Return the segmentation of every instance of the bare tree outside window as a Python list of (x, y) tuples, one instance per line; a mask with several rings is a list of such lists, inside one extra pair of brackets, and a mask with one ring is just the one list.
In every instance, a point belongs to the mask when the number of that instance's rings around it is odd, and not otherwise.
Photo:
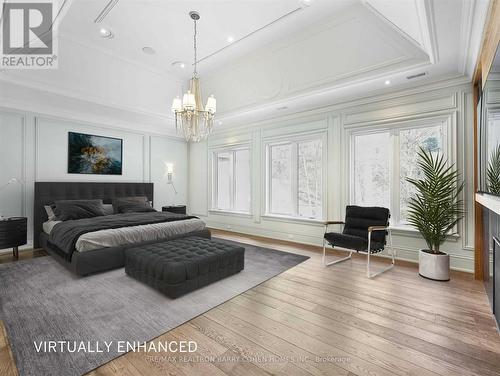
[(418, 166), (418, 153), (421, 147), (433, 153), (443, 153), (443, 126), (439, 124), (430, 126), (408, 128), (408, 127), (354, 134), (352, 143), (353, 151), (353, 167), (351, 173), (353, 203), (362, 206), (379, 206), (389, 208), (393, 216), (391, 220), (397, 225), (407, 226), (408, 201), (415, 194), (415, 188), (407, 182), (406, 178), (420, 179), (422, 174)]
[(271, 195), (272, 199), (270, 205), (271, 212), (275, 214), (289, 215), (293, 215), (292, 181), (291, 177), (292, 169), (292, 144), (275, 145), (271, 147)]
[(323, 151), (323, 138), (318, 138), (277, 143), (269, 145), (268, 150), (269, 167), (268, 186), (268, 214), (272, 214), (314, 219), (323, 219), (323, 171), (324, 166)]
[(360, 135), (356, 135), (354, 141), (354, 177), (353, 181), (354, 199), (356, 204), (363, 206), (373, 206), (390, 207), (390, 133), (388, 132), (380, 132)]
[(407, 182), (405, 178), (419, 179), (423, 177), (423, 173), (418, 166), (418, 153), (421, 147), (433, 153), (437, 153), (442, 151), (442, 130), (440, 125), (431, 127), (407, 129), (401, 130), (399, 134), (399, 140), (400, 194), (400, 223), (407, 224), (407, 218), (408, 203), (411, 196), (415, 194), (415, 187)]
[(246, 148), (228, 150), (214, 152), (214, 183), (213, 185), (215, 190), (213, 198), (212, 208), (218, 210), (230, 211), (248, 213), (250, 212), (251, 204), (251, 188), (250, 165), (250, 150)]
[(300, 217), (315, 218), (322, 218), (322, 188), (323, 184), (322, 180), (322, 144), (321, 139), (299, 143), (298, 148), (298, 169), (299, 173), (298, 178), (299, 182), (298, 187), (298, 201), (299, 207), (298, 209)]

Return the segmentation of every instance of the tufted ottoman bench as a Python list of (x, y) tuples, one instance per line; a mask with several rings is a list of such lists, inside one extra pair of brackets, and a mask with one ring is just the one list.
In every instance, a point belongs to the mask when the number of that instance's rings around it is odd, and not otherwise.
[(189, 292), (236, 273), (244, 269), (244, 248), (200, 237), (188, 237), (179, 239), (133, 247), (125, 251), (125, 272), (130, 276), (160, 291), (170, 297), (175, 298)]

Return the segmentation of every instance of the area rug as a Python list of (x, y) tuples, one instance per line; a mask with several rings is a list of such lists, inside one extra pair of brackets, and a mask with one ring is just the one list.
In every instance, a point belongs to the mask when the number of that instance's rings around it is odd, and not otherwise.
[[(20, 376), (39, 375), (80, 375), (90, 371), (120, 355), (124, 349), (115, 345), (121, 341), (133, 341), (138, 343), (150, 340), (306, 260), (309, 257), (243, 244), (239, 244), (245, 247), (245, 268), (242, 272), (173, 300), (126, 275), (123, 268), (86, 277), (78, 277), (72, 274), (50, 256), (0, 265), (0, 318), (4, 322)], [(50, 341), (64, 341), (61, 349), (58, 344), (54, 351), (47, 352)], [(79, 346), (81, 351), (69, 352)], [(88, 352), (97, 350), (100, 345), (102, 352)], [(104, 345), (111, 343), (109, 350)]]

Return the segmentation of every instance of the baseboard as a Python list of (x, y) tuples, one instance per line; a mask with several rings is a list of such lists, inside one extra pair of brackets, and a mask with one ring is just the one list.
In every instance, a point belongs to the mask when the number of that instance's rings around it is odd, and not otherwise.
[[(207, 220), (207, 227), (231, 233), (254, 236), (272, 240), (277, 240), (293, 244), (301, 244), (311, 246), (322, 247), (322, 241), (307, 241), (305, 236), (298, 240), (296, 235), (296, 239), (292, 240), (282, 233), (269, 230), (263, 231), (247, 226), (242, 226), (232, 225), (232, 229), (227, 229), (227, 227), (218, 225)], [(450, 260), (451, 264), (450, 269), (453, 270), (468, 273), (473, 273), (473, 258), (454, 255), (450, 254)], [(396, 260), (408, 262), (418, 265), (418, 249), (398, 248), (400, 247), (395, 246), (396, 254)], [(387, 254), (387, 250), (386, 250), (376, 255), (377, 257), (390, 258), (391, 256)]]

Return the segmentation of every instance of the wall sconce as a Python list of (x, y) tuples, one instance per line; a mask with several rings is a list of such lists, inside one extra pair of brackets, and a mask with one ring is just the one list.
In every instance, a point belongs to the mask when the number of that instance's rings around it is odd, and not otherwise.
[(177, 194), (177, 192), (173, 182), (173, 179), (174, 167), (172, 163), (166, 163), (166, 168), (167, 184), (172, 185), (173, 191), (174, 189), (175, 194)]

